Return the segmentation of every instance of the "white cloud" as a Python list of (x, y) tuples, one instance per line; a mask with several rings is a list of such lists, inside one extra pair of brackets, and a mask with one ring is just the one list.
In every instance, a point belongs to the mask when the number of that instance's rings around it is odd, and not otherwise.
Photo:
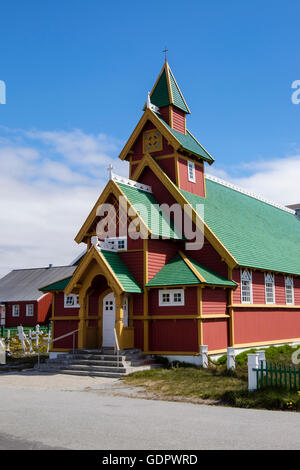
[(32, 131), (28, 132), (4, 129), (5, 135), (0, 141), (0, 277), (15, 268), (46, 266), (50, 263), (57, 265), (69, 264), (76, 255), (83, 250), (85, 246), (79, 246), (74, 242), (74, 238), (108, 180), (107, 164), (112, 162), (118, 174), (128, 175), (128, 167), (126, 163), (119, 162), (117, 158), (121, 144), (109, 137), (102, 135), (94, 136), (85, 134), (81, 131), (63, 132), (44, 132)]
[[(210, 168), (209, 173), (231, 182), (252, 192), (278, 203), (285, 205), (295, 204), (300, 202), (300, 192), (299, 188), (300, 172), (300, 154), (283, 158), (277, 158), (266, 161), (255, 161), (240, 165), (240, 167), (230, 168), (226, 171), (219, 169), (216, 164), (216, 168)], [(234, 177), (229, 173), (236, 173), (237, 170), (240, 175)], [(240, 174), (242, 173), (246, 174), (246, 176)]]

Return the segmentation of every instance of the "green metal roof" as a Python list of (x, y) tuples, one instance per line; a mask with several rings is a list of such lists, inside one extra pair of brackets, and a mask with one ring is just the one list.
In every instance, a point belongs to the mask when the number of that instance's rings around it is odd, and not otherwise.
[(143, 292), (141, 288), (128, 268), (123, 261), (118, 253), (111, 251), (101, 250), (101, 253), (110, 266), (119, 281), (123, 287), (125, 292), (134, 293), (141, 293)]
[(154, 197), (153, 194), (127, 185), (122, 183), (116, 182), (116, 183), (120, 188), (146, 224), (153, 235), (174, 239), (182, 239), (182, 236), (176, 233), (173, 223), (168, 221), (166, 217), (158, 209), (159, 204)]
[(168, 88), (166, 75), (166, 71), (164, 69), (158, 81), (156, 86), (151, 95), (151, 102), (156, 105), (156, 106), (161, 107), (169, 105), (171, 100), (170, 99)]
[(183, 149), (205, 160), (210, 164), (214, 162), (214, 160), (209, 154), (201, 145), (192, 135), (187, 129), (185, 135), (175, 130), (167, 124), (159, 114), (155, 113), (163, 122), (163, 123), (174, 136), (181, 144)]
[(241, 266), (249, 267), (300, 275), (300, 221), (292, 214), (265, 202), (213, 181), (206, 179), (206, 198), (200, 197), (183, 190), (179, 190), (196, 210), (196, 204), (204, 204), (204, 221)]
[(188, 259), (201, 276), (206, 280), (202, 283), (179, 254), (177, 254), (147, 283), (147, 287), (153, 287), (168, 286), (200, 284), (229, 287), (235, 287), (237, 284), (224, 278), (205, 267), (190, 257)]
[[(159, 107), (166, 106), (172, 104), (182, 110), (186, 113), (189, 113), (189, 110), (186, 104), (182, 94), (177, 84), (174, 76), (167, 62), (164, 66), (160, 76), (156, 85), (151, 94), (151, 102), (155, 105)], [(171, 89), (172, 93), (173, 94), (169, 93), (168, 81)]]
[(72, 277), (69, 277), (48, 285), (39, 289), (39, 290), (47, 292), (59, 291), (63, 291), (70, 281)]

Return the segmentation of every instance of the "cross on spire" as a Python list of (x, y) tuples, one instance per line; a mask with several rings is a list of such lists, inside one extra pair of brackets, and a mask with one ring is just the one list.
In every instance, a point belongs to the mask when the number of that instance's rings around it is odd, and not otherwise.
[(112, 170), (115, 168), (111, 165), (113, 164), (109, 164), (108, 168), (107, 169), (108, 173), (109, 171), (109, 178), (111, 181), (112, 177)]
[(165, 46), (165, 49), (161, 52), (165, 53), (165, 62), (167, 62), (167, 54), (168, 50)]

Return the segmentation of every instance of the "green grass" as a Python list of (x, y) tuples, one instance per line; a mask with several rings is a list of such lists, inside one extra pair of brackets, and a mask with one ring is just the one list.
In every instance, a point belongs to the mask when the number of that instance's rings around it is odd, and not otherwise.
[[(253, 408), (300, 411), (300, 391), (274, 387), (270, 387), (251, 392), (248, 391), (247, 353), (257, 351), (253, 349), (242, 353), (236, 357), (237, 368), (233, 371), (226, 371), (226, 356), (221, 357), (216, 363), (210, 361), (210, 366), (205, 369), (176, 361), (171, 364), (164, 358), (157, 358), (164, 368), (138, 372), (124, 377), (123, 380), (129, 385), (143, 387), (152, 397), (161, 399), (195, 401), (208, 400), (219, 404), (245, 408)], [(279, 363), (291, 364), (291, 355), (297, 348), (285, 345), (285, 346), (265, 348), (267, 360)]]

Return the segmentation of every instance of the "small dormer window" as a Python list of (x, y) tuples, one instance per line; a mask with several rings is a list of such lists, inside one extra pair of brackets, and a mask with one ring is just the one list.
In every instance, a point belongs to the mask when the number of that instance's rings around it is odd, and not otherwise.
[(188, 179), (189, 181), (194, 183), (196, 182), (195, 171), (195, 163), (191, 161), (188, 161)]

